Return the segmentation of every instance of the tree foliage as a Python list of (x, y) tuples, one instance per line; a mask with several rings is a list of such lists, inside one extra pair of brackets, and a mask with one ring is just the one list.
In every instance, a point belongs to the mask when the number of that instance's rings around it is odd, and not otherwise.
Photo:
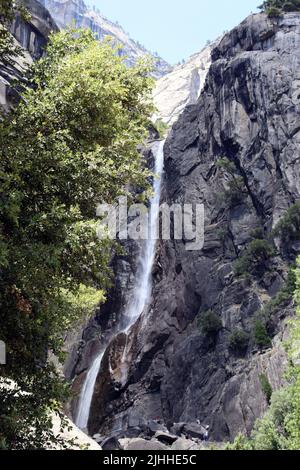
[(169, 129), (169, 125), (166, 123), (161, 119), (157, 119), (154, 125), (154, 126), (158, 133), (160, 138), (165, 138), (167, 134)]
[(267, 0), (263, 2), (263, 3), (259, 8), (263, 11), (267, 13), (270, 17), (276, 17), (281, 15), (282, 13), (287, 12), (295, 12), (300, 11), (300, 0)]
[(275, 228), (273, 232), (274, 236), (280, 237), (283, 242), (287, 242), (300, 239), (300, 201), (297, 201), (294, 205), (290, 207), (282, 218), (278, 223)]
[(0, 441), (2, 447), (17, 449), (46, 447), (56, 440), (51, 430), (50, 412), (59, 412), (68, 389), (48, 359), (48, 350), (61, 357), (62, 337), (66, 329), (81, 316), (92, 312), (96, 304), (103, 299), (103, 292), (109, 284), (111, 275), (109, 265), (114, 248), (110, 239), (99, 240), (96, 235), (96, 204), (103, 202), (115, 202), (115, 198), (128, 192), (131, 187), (146, 188), (149, 174), (143, 166), (138, 146), (143, 142), (153, 107), (150, 100), (152, 81), (149, 77), (150, 64), (143, 62), (129, 70), (116, 49), (108, 42), (99, 45), (89, 30), (67, 30), (51, 36), (46, 56), (34, 65), (30, 73), (30, 85), (23, 90), (21, 103), (0, 122), (1, 159), (0, 168), (0, 337), (7, 345), (7, 364), (0, 369), (2, 379), (13, 380), (19, 391), (0, 386)]
[(222, 322), (220, 316), (211, 310), (209, 310), (201, 314), (200, 320), (199, 325), (200, 323), (200, 329), (204, 334), (209, 335), (216, 335), (222, 328), (223, 327)]
[(230, 347), (233, 351), (243, 353), (247, 350), (250, 338), (249, 334), (245, 331), (241, 329), (235, 329), (231, 334), (229, 339)]
[(235, 271), (237, 275), (252, 274), (260, 273), (264, 272), (268, 265), (269, 260), (275, 255), (274, 249), (270, 243), (266, 240), (256, 239), (251, 241), (240, 258), (236, 262), (235, 267)]
[(261, 373), (259, 377), (262, 389), (262, 390), (269, 404), (271, 399), (273, 392), (273, 390), (268, 378), (268, 377), (265, 373)]
[(216, 163), (217, 167), (222, 170), (227, 177), (227, 187), (225, 191), (219, 195), (219, 199), (225, 202), (229, 208), (233, 208), (238, 205), (242, 203), (248, 195), (247, 188), (246, 189), (244, 178), (240, 175), (235, 163), (226, 157), (224, 157), (219, 159)]
[(254, 330), (254, 339), (257, 346), (262, 349), (265, 348), (271, 347), (272, 343), (271, 344), (271, 339), (268, 333), (267, 326), (265, 319), (259, 319), (255, 321)]

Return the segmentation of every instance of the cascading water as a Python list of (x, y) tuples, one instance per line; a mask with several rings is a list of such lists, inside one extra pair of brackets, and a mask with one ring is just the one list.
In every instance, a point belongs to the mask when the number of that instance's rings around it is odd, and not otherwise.
[[(153, 190), (154, 194), (150, 202), (150, 214), (149, 235), (142, 248), (139, 260), (132, 300), (127, 307), (124, 315), (125, 323), (120, 324), (120, 330), (116, 332), (116, 335), (123, 332), (128, 333), (131, 327), (132, 327), (148, 305), (150, 300), (152, 287), (152, 281), (151, 274), (155, 257), (155, 252), (157, 236), (157, 228), (159, 220), (159, 206), (161, 194), (161, 178), (163, 171), (164, 155), (163, 150), (165, 141), (160, 141), (155, 156), (155, 166), (154, 170), (157, 176), (154, 181), (153, 186)], [(101, 365), (102, 359), (105, 353), (103, 348), (94, 361), (87, 374), (81, 393), (76, 421), (76, 425), (82, 429), (87, 429), (92, 399), (97, 378)], [(126, 354), (126, 347), (123, 353)]]
[(155, 255), (155, 251), (157, 236), (157, 227), (159, 215), (159, 206), (161, 194), (161, 186), (164, 158), (163, 149), (165, 141), (160, 141), (155, 158), (155, 174), (159, 176), (155, 178), (153, 185), (153, 192), (154, 194), (150, 202), (150, 222), (149, 235), (143, 246), (139, 260), (133, 296), (132, 300), (126, 310), (126, 316), (128, 319), (128, 323), (124, 329), (127, 332), (136, 321), (144, 310), (148, 303), (151, 295), (152, 282), (151, 281), (151, 276)]
[(86, 429), (87, 427), (90, 411), (91, 404), (93, 396), (94, 389), (98, 373), (99, 372), (104, 352), (101, 352), (96, 358), (88, 372), (87, 376), (82, 389), (80, 399), (76, 421), (77, 426), (82, 429)]

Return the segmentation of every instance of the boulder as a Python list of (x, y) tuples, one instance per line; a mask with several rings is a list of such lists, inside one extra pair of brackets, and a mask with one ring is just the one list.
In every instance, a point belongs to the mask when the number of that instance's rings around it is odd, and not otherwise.
[(178, 438), (178, 436), (171, 434), (167, 432), (159, 431), (158, 430), (155, 434), (155, 439), (156, 439), (160, 442), (167, 445), (172, 445)]
[(124, 439), (120, 440), (120, 445), (122, 445), (123, 450), (132, 451), (138, 451), (140, 450), (145, 451), (168, 450), (168, 447), (160, 442), (154, 439), (150, 440), (150, 441), (145, 439), (139, 438), (135, 439)]
[(148, 420), (145, 427), (145, 434), (146, 434), (152, 437), (153, 436), (158, 432), (168, 432), (167, 428), (163, 425), (155, 420)]
[(178, 435), (176, 436), (181, 436), (182, 434), (183, 429), (186, 423), (174, 423), (170, 430), (171, 432), (172, 433)]
[(201, 446), (199, 443), (195, 443), (195, 442), (188, 439), (183, 438), (179, 438), (172, 444), (171, 449), (173, 451), (185, 451), (196, 450), (200, 450)]
[(111, 450), (109, 451), (116, 450), (121, 450), (122, 448), (117, 437), (114, 436), (106, 438), (103, 442), (102, 440), (101, 446), (103, 450)]
[(202, 426), (196, 423), (192, 423), (188, 424), (185, 424), (183, 428), (183, 434), (190, 438), (194, 438), (198, 439), (203, 440), (205, 435), (206, 429)]

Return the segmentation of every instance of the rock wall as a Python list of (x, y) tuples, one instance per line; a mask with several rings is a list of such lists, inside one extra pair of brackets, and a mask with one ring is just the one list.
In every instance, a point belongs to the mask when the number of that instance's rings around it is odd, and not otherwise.
[(176, 66), (173, 71), (158, 80), (153, 93), (154, 101), (157, 111), (153, 120), (159, 119), (169, 125), (171, 125), (175, 123), (184, 109), (187, 105), (196, 103), (204, 86), (207, 74), (211, 64), (211, 51), (216, 46), (216, 42), (206, 47), (198, 53), (194, 54), (183, 64)]
[(50, 32), (54, 31), (58, 31), (58, 27), (45, 7), (38, 0), (22, 0), (30, 16), (29, 21), (24, 21), (20, 15), (17, 15), (11, 27), (11, 31), (15, 39), (16, 46), (20, 46), (23, 50), (23, 55), (13, 59), (8, 63), (0, 63), (0, 105), (4, 110), (8, 111), (10, 107), (18, 98), (18, 93), (12, 85), (15, 80), (21, 80), (27, 67), (35, 60), (41, 57), (47, 42)]
[[(173, 423), (199, 421), (210, 426), (212, 438), (217, 441), (231, 439), (240, 431), (250, 432), (256, 419), (264, 413), (268, 405), (260, 380), (260, 374), (266, 374), (273, 388), (277, 390), (284, 382), (283, 373), (287, 360), (281, 343), (288, 335), (287, 320), (294, 313), (293, 304), (286, 303), (272, 319), (272, 347), (259, 351), (252, 338), (255, 315), (281, 288), (286, 278), (289, 263), (299, 251), (298, 245), (287, 246), (288, 257), (279, 251), (270, 261), (268, 268), (251, 276), (239, 277), (235, 274), (234, 265), (256, 233), (271, 241), (271, 230), (289, 206), (300, 198), (299, 112), (300, 108), (300, 15), (291, 13), (278, 20), (270, 20), (263, 14), (251, 16), (224, 37), (212, 53), (212, 61), (202, 93), (197, 103), (187, 107), (173, 127), (165, 147), (164, 201), (170, 203), (203, 203), (205, 207), (205, 244), (201, 251), (187, 252), (184, 241), (159, 242), (154, 273), (153, 303), (146, 318), (142, 318), (132, 331), (128, 356), (130, 363), (125, 386), (109, 372), (108, 363), (115, 357), (113, 350), (122, 348), (122, 337), (110, 349), (98, 379), (89, 427), (91, 432), (105, 435), (122, 431), (138, 434), (148, 420), (158, 418), (171, 427)], [(223, 198), (229, 186), (229, 175), (217, 162), (224, 157), (231, 161), (242, 184), (240, 196), (229, 204)], [(212, 310), (222, 322), (222, 328), (214, 335), (202, 334), (199, 323), (207, 310)], [(230, 337), (237, 328), (249, 334), (248, 346), (241, 355), (230, 348)]]
[(23, 4), (28, 10), (30, 17), (28, 22), (22, 20), (22, 18), (18, 15), (12, 26), (12, 33), (20, 45), (27, 51), (28, 51), (33, 59), (37, 59), (41, 57), (44, 51), (50, 32), (59, 30), (54, 20), (47, 9), (37, 0), (23, 0)]

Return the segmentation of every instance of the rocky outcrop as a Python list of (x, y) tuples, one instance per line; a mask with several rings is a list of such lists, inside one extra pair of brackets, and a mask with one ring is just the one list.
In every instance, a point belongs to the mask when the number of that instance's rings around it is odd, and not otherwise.
[(22, 54), (17, 57), (13, 57), (9, 62), (0, 63), (0, 105), (4, 110), (8, 111), (13, 104), (18, 100), (18, 92), (15, 88), (14, 82), (22, 80), (26, 70), (31, 63), (42, 56), (50, 33), (54, 31), (58, 31), (58, 28), (48, 11), (38, 0), (23, 0), (23, 3), (27, 10), (30, 18), (26, 20), (18, 13), (11, 27), (11, 31), (15, 39), (15, 43), (17, 47), (21, 47)]
[(203, 437), (206, 430), (196, 423), (185, 424), (183, 423), (178, 423), (174, 426), (176, 433), (172, 434), (162, 425), (155, 421), (149, 421), (144, 424), (143, 429), (136, 429), (135, 437), (132, 429), (125, 431), (119, 431), (108, 437), (103, 437), (97, 434), (92, 437), (96, 442), (101, 444), (103, 450), (191, 450), (203, 450), (208, 448), (212, 445), (219, 446), (219, 444), (205, 441)]
[(50, 33), (58, 31), (58, 27), (47, 9), (43, 6), (41, 2), (37, 0), (22, 0), (22, 2), (26, 8), (29, 14), (29, 20), (25, 22), (19, 14), (17, 16), (12, 26), (12, 33), (20, 45), (30, 54), (33, 59), (37, 59), (42, 56)]
[(185, 63), (175, 67), (172, 72), (161, 78), (157, 82), (153, 93), (154, 101), (157, 111), (153, 120), (160, 120), (171, 126), (177, 120), (184, 109), (187, 105), (196, 103), (204, 86), (206, 77), (211, 64), (211, 52), (217, 43), (212, 43), (199, 52), (190, 57)]
[(48, 9), (60, 28), (63, 28), (74, 23), (79, 27), (90, 28), (98, 37), (101, 41), (108, 36), (116, 40), (117, 43), (122, 45), (121, 55), (126, 56), (128, 64), (132, 65), (136, 64), (138, 60), (149, 54), (153, 56), (155, 64), (155, 69), (154, 76), (158, 78), (170, 72), (171, 68), (169, 64), (157, 55), (154, 55), (145, 49), (142, 45), (130, 38), (129, 34), (125, 32), (120, 25), (109, 20), (105, 17), (96, 9), (89, 9), (83, 0), (40, 0)]
[[(271, 230), (290, 205), (300, 198), (299, 112), (300, 108), (300, 15), (291, 13), (273, 21), (263, 14), (251, 16), (224, 37), (212, 52), (212, 61), (201, 96), (196, 104), (187, 106), (173, 127), (165, 147), (164, 201), (170, 203), (202, 203), (205, 207), (205, 244), (201, 251), (187, 251), (185, 240), (159, 242), (154, 273), (153, 302), (146, 318), (140, 320), (131, 331), (132, 342), (128, 352), (130, 360), (125, 382), (117, 383), (107, 368), (102, 370), (97, 383), (98, 391), (104, 374), (106, 384), (101, 393), (94, 396), (90, 426), (92, 432), (107, 436), (114, 432), (142, 426), (145, 421), (158, 417), (170, 428), (176, 423), (197, 422), (210, 426), (210, 438), (217, 441), (232, 439), (240, 432), (250, 432), (256, 419), (262, 415), (269, 405), (261, 381), (262, 375), (267, 377), (274, 390), (282, 386), (286, 359), (282, 343), (288, 333), (287, 319), (294, 314), (293, 303), (286, 302), (274, 314), (269, 324), (272, 346), (260, 350), (253, 341), (254, 320), (262, 307), (279, 292), (287, 276), (289, 259), (279, 252), (250, 276), (237, 276), (234, 267), (248, 245), (255, 237), (267, 239), (272, 244)], [(205, 332), (199, 325), (209, 310), (222, 322), (213, 334)], [(232, 350), (231, 337), (236, 330), (243, 330), (248, 338), (247, 345), (239, 352)], [(230, 193), (230, 176), (220, 161), (229, 161), (239, 183), (238, 195)], [(290, 258), (297, 252), (297, 247), (290, 246)]]
[[(59, 439), (65, 441), (65, 448), (69, 450), (79, 450), (100, 451), (102, 450), (101, 446), (94, 440), (88, 436), (82, 431), (73, 424), (70, 420), (65, 417), (64, 418), (65, 421), (63, 431), (62, 430), (62, 425), (61, 420), (58, 415), (54, 415), (52, 419), (53, 419), (53, 431)], [(51, 450), (63, 450), (59, 447), (56, 449), (51, 448)]]

